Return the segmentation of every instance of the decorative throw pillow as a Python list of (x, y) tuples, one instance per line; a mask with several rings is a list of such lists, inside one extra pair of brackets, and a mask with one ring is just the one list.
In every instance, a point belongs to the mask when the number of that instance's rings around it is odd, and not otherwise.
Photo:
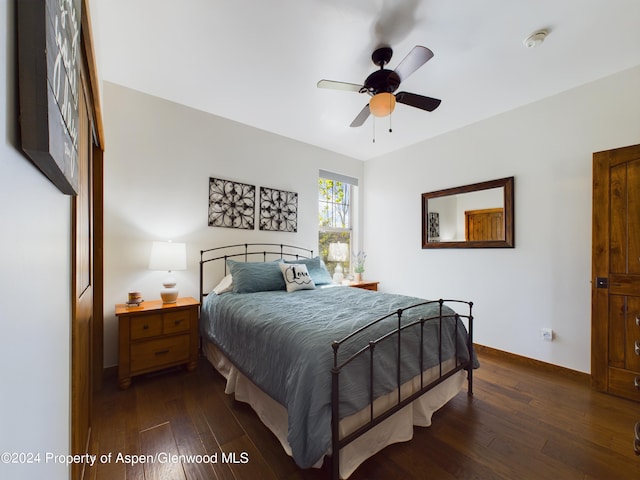
[(292, 292), (305, 289), (315, 289), (315, 285), (307, 269), (306, 265), (300, 264), (281, 263), (279, 266), (286, 286), (287, 292)]
[(233, 291), (232, 275), (228, 274), (223, 278), (213, 290), (214, 293), (218, 295), (224, 293)]
[(306, 266), (310, 276), (316, 286), (324, 285), (333, 283), (332, 276), (328, 271), (321, 257), (317, 256), (309, 259), (302, 259), (289, 260), (285, 259), (284, 262), (290, 264), (302, 264)]
[(228, 259), (227, 262), (233, 281), (233, 291), (236, 293), (247, 293), (263, 291), (284, 290), (285, 286), (282, 274), (279, 268), (281, 261), (269, 262), (240, 262)]

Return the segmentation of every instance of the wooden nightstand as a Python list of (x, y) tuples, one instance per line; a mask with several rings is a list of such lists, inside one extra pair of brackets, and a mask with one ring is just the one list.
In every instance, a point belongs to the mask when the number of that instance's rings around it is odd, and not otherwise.
[(348, 286), (353, 287), (369, 290), (376, 291), (378, 290), (378, 284), (381, 282), (375, 281), (363, 281), (355, 282), (349, 282)]
[(140, 306), (130, 307), (125, 304), (116, 305), (116, 315), (119, 320), (119, 357), (118, 380), (120, 388), (125, 389), (131, 385), (131, 377), (169, 367), (184, 364), (189, 372), (197, 367), (199, 343), (199, 301), (190, 297), (185, 297), (172, 304), (163, 304), (161, 300), (143, 302)]

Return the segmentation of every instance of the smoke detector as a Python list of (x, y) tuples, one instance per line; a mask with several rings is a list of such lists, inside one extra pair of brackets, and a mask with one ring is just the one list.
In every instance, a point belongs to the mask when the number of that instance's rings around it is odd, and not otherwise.
[(532, 34), (525, 38), (523, 42), (527, 48), (534, 48), (538, 46), (543, 43), (549, 32), (548, 30), (544, 29), (532, 33)]

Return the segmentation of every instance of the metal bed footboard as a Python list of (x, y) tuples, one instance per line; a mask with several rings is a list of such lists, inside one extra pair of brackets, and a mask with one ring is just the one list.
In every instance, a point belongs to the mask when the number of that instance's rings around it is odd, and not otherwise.
[[(467, 370), (468, 395), (473, 396), (473, 321), (472, 310), (473, 302), (439, 299), (441, 300), (423, 302), (394, 312), (369, 323), (340, 340), (333, 342), (332, 393), (331, 399), (332, 417), (331, 433), (332, 437), (332, 479), (338, 480), (340, 471), (340, 450), (427, 392), (462, 370)], [(340, 398), (340, 372), (355, 360), (365, 355), (369, 355), (369, 421), (357, 429), (341, 438), (339, 432), (340, 414), (339, 410)], [(397, 400), (392, 407), (378, 414), (374, 414), (374, 388), (375, 384), (374, 365), (374, 358), (376, 347), (380, 342), (397, 340), (396, 376), (397, 388)], [(420, 388), (409, 396), (402, 398), (401, 386), (402, 370), (401, 360), (402, 346), (402, 332), (408, 328), (414, 328), (420, 324), (420, 351), (417, 359), (420, 375)], [(453, 368), (443, 369), (442, 346), (442, 321), (448, 318), (455, 318), (455, 338), (457, 339), (459, 324), (458, 319), (467, 319), (468, 324), (466, 349), (468, 353), (468, 360), (463, 362), (458, 359), (458, 342), (455, 340), (455, 364)], [(424, 373), (424, 325), (428, 322), (439, 322), (438, 356), (439, 360), (439, 373), (437, 378), (425, 384)], [(340, 347), (352, 340), (358, 335), (375, 325), (394, 316), (398, 318), (396, 327), (380, 337), (369, 342), (350, 356), (340, 361), (339, 357)], [(402, 325), (402, 317), (404, 312), (421, 306), (439, 303), (439, 314), (432, 317), (418, 319)], [(443, 314), (444, 303), (459, 303), (468, 305), (468, 315), (452, 314)]]

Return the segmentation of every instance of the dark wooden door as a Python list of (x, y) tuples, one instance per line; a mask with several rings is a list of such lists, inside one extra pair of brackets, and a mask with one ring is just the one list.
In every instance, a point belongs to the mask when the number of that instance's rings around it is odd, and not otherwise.
[(479, 210), (465, 211), (465, 240), (470, 241), (482, 241), (505, 240), (504, 216), (504, 212), (503, 208), (492, 208)]
[(592, 381), (594, 388), (640, 402), (640, 145), (636, 145), (593, 154), (593, 223), (592, 266), (593, 270), (592, 289)]

